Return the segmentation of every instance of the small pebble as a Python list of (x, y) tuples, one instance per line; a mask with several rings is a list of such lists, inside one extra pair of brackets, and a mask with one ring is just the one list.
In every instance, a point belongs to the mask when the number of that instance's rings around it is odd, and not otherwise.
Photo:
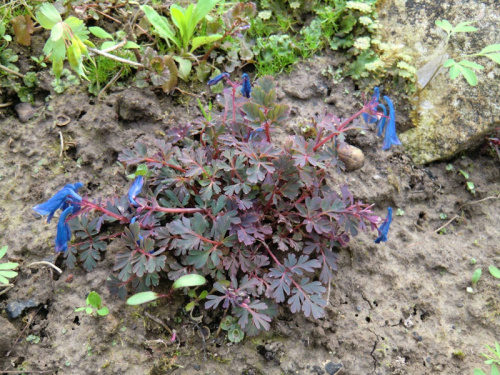
[(461, 302), (458, 302), (457, 305), (460, 309), (462, 307), (465, 305)]
[(419, 335), (415, 332), (412, 333), (412, 334), (417, 341), (422, 342), (423, 338), (423, 337)]
[(361, 312), (362, 311), (362, 307), (358, 305), (357, 307), (356, 305), (356, 311)]
[(335, 375), (340, 374), (343, 368), (343, 367), (342, 363), (337, 363), (329, 362), (325, 365), (325, 369), (328, 375)]

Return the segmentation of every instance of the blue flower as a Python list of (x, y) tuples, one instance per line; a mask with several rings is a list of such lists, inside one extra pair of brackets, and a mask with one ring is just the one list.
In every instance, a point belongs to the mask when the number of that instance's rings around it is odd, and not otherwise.
[(386, 107), (382, 104), (380, 104), (376, 107), (379, 108), (382, 110), (383, 115), (379, 120), (377, 126), (377, 136), (381, 136), (386, 123), (387, 115), (387, 111)]
[(387, 110), (385, 106), (379, 102), (380, 96), (380, 92), (378, 87), (374, 87), (374, 94), (369, 102), (365, 104), (366, 112), (362, 114), (362, 116), (367, 124), (372, 124), (377, 122), (377, 136), (381, 136), (384, 132), (383, 150), (388, 150), (393, 145), (401, 145), (401, 143), (397, 136), (396, 132), (395, 111), (392, 101), (386, 96), (383, 97), (389, 108), (389, 116), (387, 116)]
[(251, 86), (250, 79), (247, 73), (244, 73), (242, 76), (243, 80), (242, 83), (241, 94), (247, 98), (250, 98), (250, 95), (252, 87)]
[[(80, 209), (80, 205), (74, 203), (70, 197), (64, 202), (64, 203), (62, 207), (61, 208), (63, 212), (67, 207), (71, 205), (73, 208), (73, 213), (75, 213)], [(78, 182), (74, 184), (68, 184), (63, 187), (65, 188), (69, 188), (73, 190), (76, 194), (78, 192), (79, 188), (83, 187), (83, 183), (79, 182)], [(53, 216), (49, 216), (48, 219), (48, 223), (52, 217)]]
[(32, 208), (41, 215), (48, 215), (47, 222), (50, 222), (54, 214), (57, 209), (61, 208), (69, 201), (68, 203), (75, 201), (79, 202), (83, 199), (75, 192), (74, 188), (78, 189), (79, 187), (84, 186), (80, 183), (76, 183), (75, 185), (68, 184), (60, 190), (52, 197), (47, 201)]
[(382, 224), (378, 229), (380, 234), (379, 237), (376, 238), (374, 242), (378, 244), (378, 243), (387, 241), (387, 235), (389, 231), (391, 222), (392, 222), (392, 207), (387, 207), (388, 213), (386, 218)]
[[(140, 246), (140, 241), (144, 241), (144, 239), (142, 235), (140, 233), (138, 236), (139, 240), (136, 241), (138, 246)], [(130, 224), (132, 224), (136, 222), (137, 218), (137, 216), (136, 216), (131, 219)], [(150, 251), (150, 253), (154, 252), (155, 251)]]
[(257, 128), (257, 129), (251, 132), (249, 137), (249, 141), (250, 141), (255, 138), (259, 135), (259, 132), (263, 132), (264, 130), (264, 128)]
[(224, 78), (229, 78), (229, 73), (225, 73), (227, 72), (217, 75), (215, 78), (209, 80), (207, 83), (208, 86), (210, 86), (214, 85), (218, 83)]
[(133, 183), (128, 192), (128, 196), (130, 204), (134, 206), (139, 206), (139, 205), (135, 200), (136, 196), (141, 192), (143, 186), (144, 180), (143, 176), (139, 174), (135, 179)]
[[(396, 133), (395, 112), (392, 102), (387, 96), (383, 96), (384, 100), (386, 101), (389, 108), (389, 120), (385, 128), (384, 138), (382, 150), (388, 150), (393, 145), (402, 145)], [(380, 127), (379, 130), (381, 132)]]
[(67, 216), (73, 213), (73, 207), (69, 205), (63, 212), (59, 218), (57, 227), (57, 231), (55, 241), (55, 247), (56, 253), (61, 252), (65, 252), (68, 247), (67, 243), (71, 238), (71, 230), (69, 226), (65, 221), (66, 221)]

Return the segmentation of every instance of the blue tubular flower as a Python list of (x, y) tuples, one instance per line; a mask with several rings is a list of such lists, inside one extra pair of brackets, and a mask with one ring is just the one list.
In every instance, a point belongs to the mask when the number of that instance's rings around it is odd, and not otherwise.
[(229, 78), (229, 73), (225, 73), (227, 72), (217, 75), (215, 78), (209, 80), (207, 83), (208, 86), (210, 86), (214, 85), (218, 83), (224, 78)]
[(55, 240), (55, 248), (56, 252), (65, 252), (68, 246), (67, 243), (71, 238), (71, 230), (69, 226), (65, 221), (68, 215), (72, 214), (73, 210), (73, 207), (69, 206), (63, 212), (59, 218), (57, 228), (57, 232)]
[(381, 136), (383, 132), (386, 123), (387, 115), (387, 110), (385, 106), (382, 104), (380, 104), (376, 107), (379, 108), (382, 110), (384, 116), (379, 119), (377, 127), (377, 136)]
[(251, 86), (250, 79), (247, 73), (244, 73), (242, 76), (243, 80), (242, 83), (241, 94), (247, 98), (250, 98), (251, 88), (252, 90)]
[[(80, 202), (82, 199), (74, 190), (67, 185), (60, 190), (52, 197), (47, 201), (32, 208), (41, 215), (48, 215), (47, 223), (48, 221), (49, 223), (57, 209), (62, 208), (69, 196), (72, 200)], [(78, 183), (71, 187), (76, 186), (81, 183)]]
[(134, 206), (138, 206), (139, 205), (135, 200), (136, 196), (141, 192), (143, 186), (144, 180), (143, 176), (141, 175), (136, 177), (133, 183), (128, 192), (128, 196), (130, 204)]
[(391, 100), (386, 96), (383, 97), (387, 104), (389, 108), (389, 120), (385, 130), (383, 145), (382, 150), (388, 150), (393, 145), (401, 145), (401, 143), (397, 136), (396, 131), (395, 115), (395, 111)]
[(374, 242), (378, 244), (378, 243), (387, 241), (387, 235), (390, 228), (390, 225), (392, 221), (392, 207), (387, 207), (388, 213), (386, 218), (382, 224), (378, 229), (380, 233), (379, 237), (376, 238)]
[[(71, 202), (75, 202), (70, 198), (69, 198), (62, 204), (64, 205), (60, 208), (64, 211), (67, 207), (71, 205), (73, 208), (73, 213), (75, 213), (79, 210), (80, 206), (77, 204)], [(65, 188), (69, 188), (73, 190), (76, 194), (78, 192), (79, 188), (83, 187), (83, 183), (79, 182), (78, 182), (74, 184), (68, 184), (63, 187)], [(48, 220), (49, 223), (52, 217), (53, 216), (49, 215)]]

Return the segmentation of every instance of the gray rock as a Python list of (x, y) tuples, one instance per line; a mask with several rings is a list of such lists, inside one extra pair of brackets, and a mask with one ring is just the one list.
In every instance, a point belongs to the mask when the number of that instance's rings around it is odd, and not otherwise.
[(24, 310), (29, 309), (29, 308), (38, 306), (38, 302), (37, 304), (34, 300), (28, 299), (30, 300), (21, 300), (13, 301), (8, 303), (6, 309), (5, 309), (9, 317), (9, 318), (14, 319), (18, 317), (22, 314)]
[[(497, 28), (498, 22), (497, 16), (500, 12), (500, 3), (496, 0), (483, 1), (475, 0), (442, 1), (426, 0), (391, 0), (383, 2), (379, 13), (382, 26), (391, 32), (386, 34), (386, 42), (405, 46), (405, 53), (415, 58), (415, 65), (419, 69), (419, 80), (421, 84), (429, 83), (415, 98), (414, 110), (411, 116), (415, 127), (400, 135), (400, 140), (416, 164), (422, 164), (450, 158), (465, 150), (478, 146), (500, 123), (500, 86), (498, 82), (500, 66), (486, 57), (468, 57), (467, 59), (483, 65), (485, 69), (476, 72), (479, 82), (475, 87), (470, 86), (462, 76), (452, 81), (449, 77), (448, 69), (442, 69), (431, 79), (439, 64), (447, 59), (447, 54), (456, 61), (460, 61), (468, 54), (477, 53), (487, 45), (499, 43)], [(445, 46), (446, 33), (435, 25), (435, 20), (448, 19), (454, 26), (463, 21), (477, 21), (474, 25), (479, 30), (472, 33), (457, 33), (451, 37), (449, 45)]]

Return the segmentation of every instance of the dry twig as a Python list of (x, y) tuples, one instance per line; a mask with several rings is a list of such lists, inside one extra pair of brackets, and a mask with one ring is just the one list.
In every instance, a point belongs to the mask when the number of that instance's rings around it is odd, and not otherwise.
[(52, 263), (45, 261), (38, 261), (40, 262), (35, 262), (28, 265), (25, 267), (29, 267), (35, 265), (46, 265), (51, 267), (56, 270), (59, 274), (62, 274), (63, 271)]
[(145, 310), (144, 315), (147, 317), (160, 325), (168, 331), (170, 335), (173, 335), (173, 333), (171, 329), (160, 319), (150, 314), (146, 311)]
[(453, 217), (447, 222), (442, 226), (435, 230), (435, 233), (439, 233), (439, 231), (441, 231), (443, 229), (456, 219), (460, 217), (457, 215), (456, 215)]
[(98, 54), (106, 57), (119, 62), (123, 63), (140, 68), (144, 68), (144, 65), (136, 62), (119, 57), (90, 47), (87, 47), (88, 50), (96, 54)]
[(24, 75), (9, 68), (5, 66), (0, 64), (0, 68), (8, 73), (15, 75), (21, 78), (24, 78)]

